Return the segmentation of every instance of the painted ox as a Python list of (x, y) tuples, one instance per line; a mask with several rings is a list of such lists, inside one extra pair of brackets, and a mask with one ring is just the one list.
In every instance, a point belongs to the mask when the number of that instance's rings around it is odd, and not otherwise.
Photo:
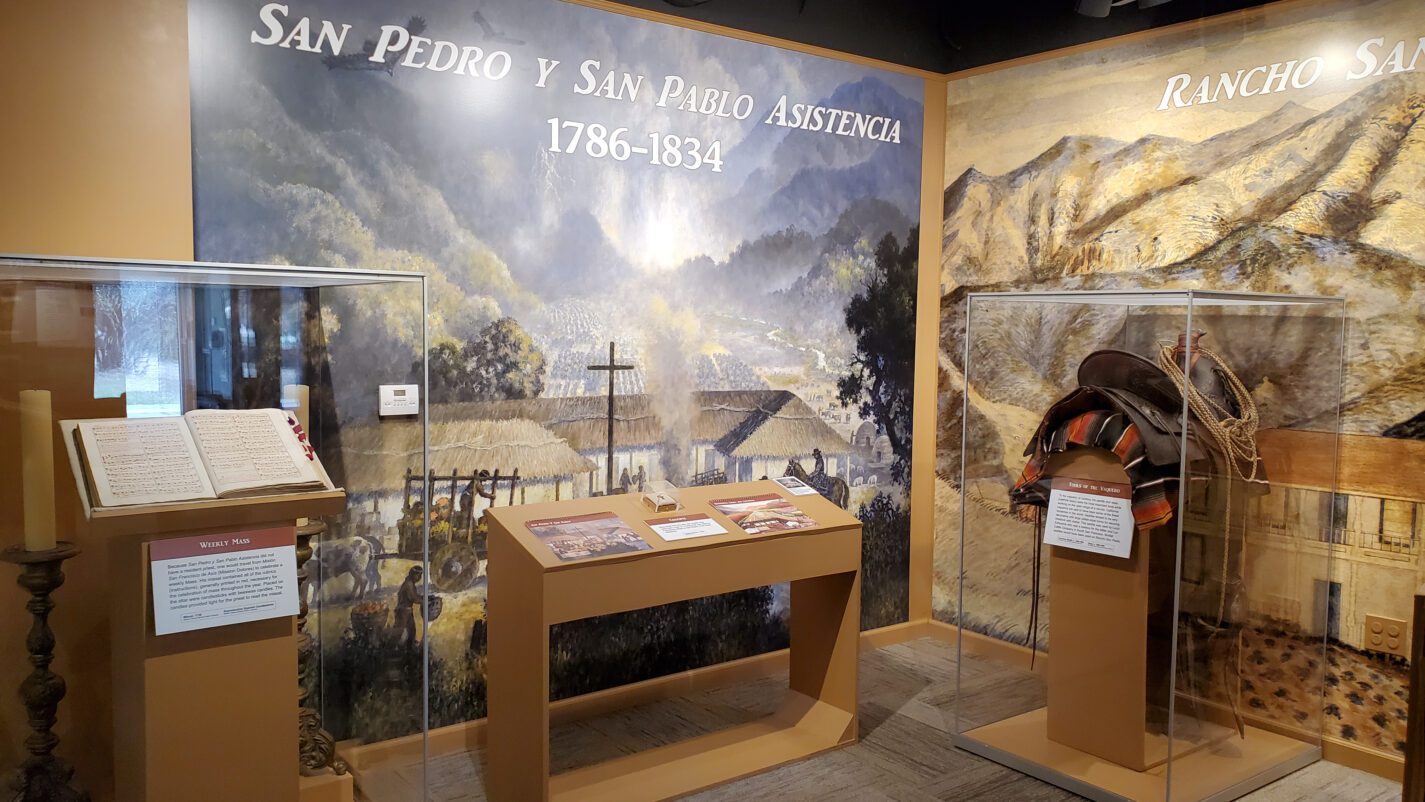
[(381, 585), (377, 547), (371, 540), (358, 536), (321, 541), (316, 547), (309, 565), (315, 565), (312, 587), (319, 598), (325, 583), (342, 576), (351, 576), (352, 584), (349, 599), (362, 599), (368, 591), (379, 590)]

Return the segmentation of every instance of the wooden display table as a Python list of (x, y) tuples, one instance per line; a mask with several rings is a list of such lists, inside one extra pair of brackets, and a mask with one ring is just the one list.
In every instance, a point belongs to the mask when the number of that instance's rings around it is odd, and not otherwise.
[(110, 590), (116, 799), (122, 802), (204, 799), (213, 802), (296, 802), (299, 793), (295, 624), (291, 616), (160, 636), (154, 635), (149, 560), (150, 543), (173, 538), (270, 528), (287, 528), (295, 541), (295, 519), (337, 514), (345, 509), (345, 492), (334, 490), (243, 499), (86, 510), (93, 535), (110, 540)]
[[(819, 496), (791, 496), (771, 481), (683, 489), (678, 495), (684, 509), (656, 516), (645, 508), (637, 494), (488, 509), (489, 530), (489, 678), (487, 791), (494, 802), (532, 802), (536, 800), (661, 800), (687, 794), (855, 742), (861, 548), (860, 521)], [(554, 624), (774, 584), (791, 581), (791, 643), (789, 692), (778, 711), (766, 719), (549, 777), (549, 627)], [(564, 562), (525, 527), (530, 520), (614, 512), (653, 548), (649, 550)], [(750, 536), (710, 506), (709, 501), (770, 493), (784, 496), (817, 522), (814, 528)], [(729, 534), (667, 542), (651, 530), (645, 521), (702, 512), (722, 524)]]

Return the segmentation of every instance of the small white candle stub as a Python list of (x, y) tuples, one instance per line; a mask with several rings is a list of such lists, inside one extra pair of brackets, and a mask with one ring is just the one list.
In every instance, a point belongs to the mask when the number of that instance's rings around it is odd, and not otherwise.
[(282, 386), (282, 408), (293, 413), (302, 429), (310, 436), (310, 389), (308, 385), (294, 384)]
[(50, 390), (22, 390), (20, 396), (21, 458), (25, 549), (32, 551), (45, 551), (56, 547), (55, 524), (53, 429)]

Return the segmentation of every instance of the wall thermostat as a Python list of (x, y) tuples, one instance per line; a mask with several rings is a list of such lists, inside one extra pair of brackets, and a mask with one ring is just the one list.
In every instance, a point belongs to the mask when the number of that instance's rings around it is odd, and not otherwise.
[(379, 385), (379, 416), (383, 417), (394, 416), (408, 416), (420, 414), (420, 394), (419, 385), (411, 384), (404, 385)]

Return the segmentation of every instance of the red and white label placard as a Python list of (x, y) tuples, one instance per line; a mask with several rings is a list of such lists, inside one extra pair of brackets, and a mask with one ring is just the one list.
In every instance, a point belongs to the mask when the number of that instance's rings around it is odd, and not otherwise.
[(149, 547), (153, 594), (155, 634), (163, 635), (298, 614), (299, 605), (295, 561), (295, 531), (290, 527), (181, 538), (154, 542)]
[(1130, 557), (1135, 527), (1132, 511), (1132, 488), (1127, 484), (1059, 477), (1053, 480), (1044, 530), (1043, 543), (1123, 558)]

